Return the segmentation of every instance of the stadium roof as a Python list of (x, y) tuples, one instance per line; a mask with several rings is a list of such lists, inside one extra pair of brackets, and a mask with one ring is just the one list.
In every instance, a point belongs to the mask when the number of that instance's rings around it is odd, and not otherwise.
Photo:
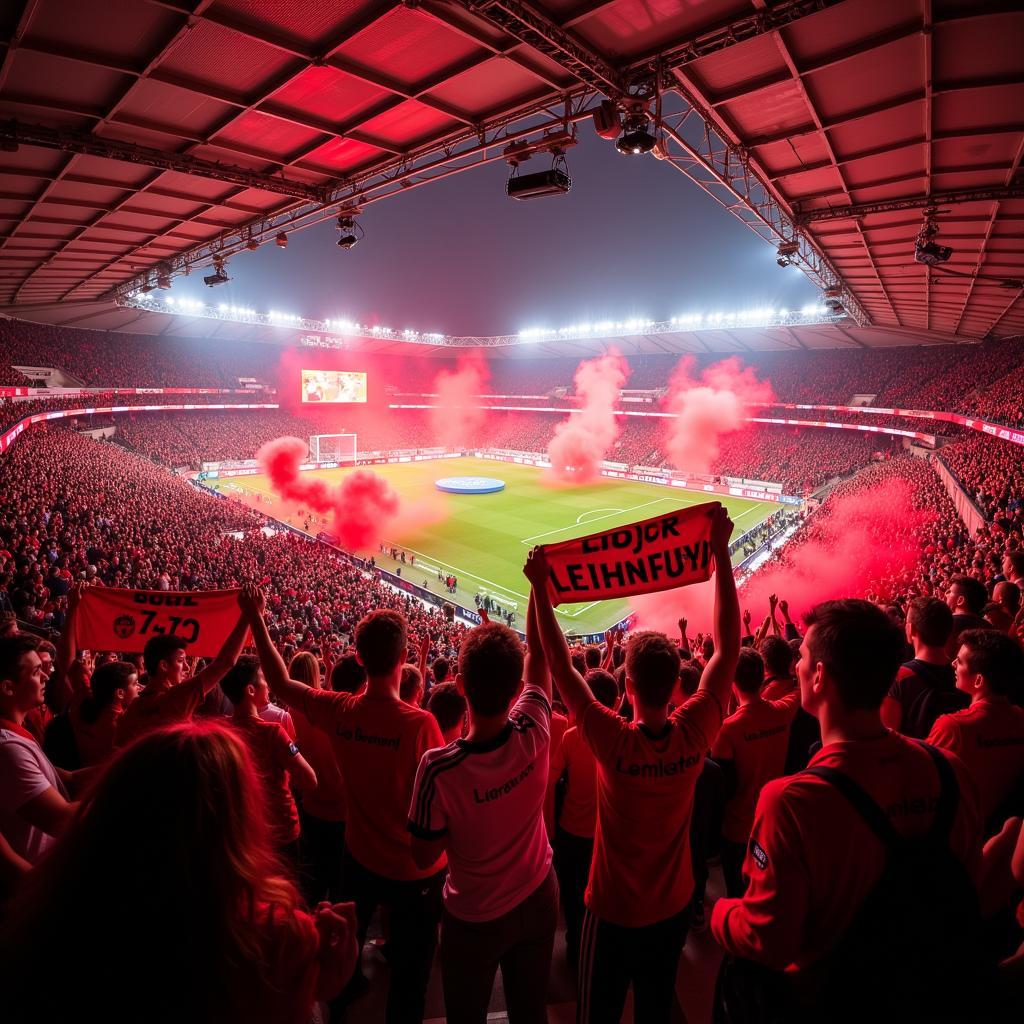
[[(0, 11), (0, 311), (30, 319), (152, 334), (167, 327), (167, 316), (112, 307), (114, 291), (138, 286), (140, 273), (176, 273), (209, 265), (215, 252), (229, 254), (447, 174), (501, 159), (510, 141), (540, 145), (586, 119), (604, 96), (660, 112), (664, 139), (657, 152), (769, 242), (798, 241), (800, 265), (813, 280), (840, 293), (854, 323), (884, 329), (859, 333), (865, 345), (912, 335), (923, 341), (1007, 336), (1024, 332), (1024, 58), (1024, 11), (1019, 3), (996, 0), (760, 0), (547, 0), (529, 5), (516, 0), (349, 0), (341, 5), (292, 0), (28, 0)], [(913, 260), (914, 244), (928, 203), (937, 204), (938, 243), (955, 249), (949, 264), (932, 270)]]

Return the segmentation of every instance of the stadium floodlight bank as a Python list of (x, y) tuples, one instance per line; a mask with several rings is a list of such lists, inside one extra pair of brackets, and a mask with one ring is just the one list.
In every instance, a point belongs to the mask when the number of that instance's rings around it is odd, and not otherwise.
[(357, 435), (353, 433), (321, 434), (309, 436), (309, 449), (311, 461), (317, 463), (335, 463), (340, 466), (347, 465), (355, 466), (357, 459)]

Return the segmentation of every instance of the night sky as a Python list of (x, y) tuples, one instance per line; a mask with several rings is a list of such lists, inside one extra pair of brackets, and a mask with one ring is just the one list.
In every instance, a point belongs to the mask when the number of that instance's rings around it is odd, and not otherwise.
[[(333, 220), (290, 236), (287, 250), (271, 245), (233, 257), (228, 270), (233, 282), (210, 292), (198, 285), (200, 274), (176, 282), (172, 295), (320, 317), (343, 318), (366, 324), (456, 334), (503, 334), (538, 326), (558, 328), (580, 322), (640, 316), (660, 320), (692, 312), (711, 313), (765, 306), (797, 308), (818, 298), (818, 292), (798, 269), (777, 267), (774, 250), (676, 170), (648, 156), (625, 157), (584, 123), (579, 126), (580, 143), (568, 155), (572, 186), (569, 195), (519, 202), (504, 196), (508, 167), (498, 161), (369, 205), (360, 219), (367, 236), (349, 252), (337, 248)], [(521, 174), (547, 168), (549, 157), (539, 155), (524, 165)]]

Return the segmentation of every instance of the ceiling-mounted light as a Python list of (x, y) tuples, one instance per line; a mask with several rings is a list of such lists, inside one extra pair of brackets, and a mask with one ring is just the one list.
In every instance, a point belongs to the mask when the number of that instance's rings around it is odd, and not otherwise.
[(642, 100), (634, 100), (629, 103), (623, 122), (623, 133), (616, 142), (616, 150), (625, 155), (641, 155), (651, 152), (657, 144), (657, 139), (650, 129), (651, 123), (647, 108), (647, 102)]
[(276, 234), (275, 241), (276, 246), (283, 249), (288, 247), (288, 235), (283, 231)]
[(361, 226), (351, 214), (342, 214), (338, 216), (336, 227), (340, 234), (336, 244), (343, 249), (348, 250), (355, 246), (364, 236), (364, 232)]
[(785, 241), (779, 244), (777, 251), (777, 265), (783, 268), (788, 267), (797, 261), (796, 258), (799, 252), (799, 241)]
[(156, 278), (156, 287), (162, 290), (170, 290), (172, 286), (172, 282), (170, 274), (165, 271), (163, 272), (158, 272)]
[(226, 263), (223, 257), (218, 255), (213, 257), (214, 273), (203, 277), (204, 285), (211, 288), (223, 284), (228, 283), (230, 280), (226, 272)]

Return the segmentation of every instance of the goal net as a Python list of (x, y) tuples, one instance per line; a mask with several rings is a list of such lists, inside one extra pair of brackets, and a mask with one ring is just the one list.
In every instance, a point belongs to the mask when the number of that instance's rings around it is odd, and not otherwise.
[(356, 462), (357, 444), (357, 435), (353, 433), (329, 434), (312, 435), (309, 440), (309, 445), (311, 460), (318, 463), (333, 463), (354, 466)]

